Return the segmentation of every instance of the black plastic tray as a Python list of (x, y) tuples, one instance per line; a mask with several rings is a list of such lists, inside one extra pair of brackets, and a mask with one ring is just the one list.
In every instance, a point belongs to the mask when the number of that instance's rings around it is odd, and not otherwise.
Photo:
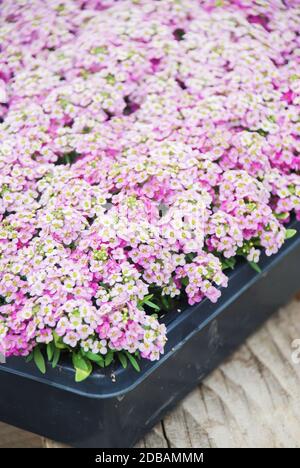
[(111, 370), (94, 372), (90, 378), (79, 384), (74, 382), (74, 372), (68, 362), (63, 363), (55, 369), (49, 368), (46, 375), (40, 374), (33, 364), (27, 364), (20, 358), (9, 359), (7, 363), (0, 366), (0, 420), (58, 441), (77, 447), (125, 448), (133, 445), (182, 398), (240, 344), (275, 311), (300, 289), (300, 223), (295, 221), (290, 226), (298, 230), (298, 234), (287, 242), (278, 254), (268, 258), (264, 255), (261, 261), (262, 273), (258, 274), (245, 263), (240, 263), (231, 274), (228, 288), (222, 290), (222, 296), (216, 305), (206, 300), (179, 313), (174, 311), (167, 316), (168, 339), (165, 354), (159, 362), (143, 362), (141, 372), (137, 373), (132, 369), (116, 368), (114, 383), (111, 378)]

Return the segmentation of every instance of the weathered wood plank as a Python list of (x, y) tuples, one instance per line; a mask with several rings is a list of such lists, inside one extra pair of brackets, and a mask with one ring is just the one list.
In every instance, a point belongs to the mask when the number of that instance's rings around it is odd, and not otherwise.
[(37, 435), (27, 432), (5, 424), (0, 422), (0, 448), (42, 448), (42, 442), (41, 438)]
[(300, 365), (293, 364), (291, 357), (291, 342), (300, 336), (300, 303), (295, 301), (266, 323), (266, 325), (248, 340), (238, 351), (186, 398), (176, 410), (164, 419), (165, 432), (173, 447), (300, 447)]
[[(274, 316), (233, 355), (214, 372), (185, 399), (181, 404), (138, 443), (137, 448), (152, 448), (175, 447), (179, 448), (232, 447), (300, 447), (300, 364), (293, 364), (291, 357), (292, 350), (291, 345), (293, 340), (300, 337), (300, 301), (295, 300)], [(38, 447), (42, 445), (46, 448), (63, 447), (61, 445), (4, 425), (0, 423), (0, 447), (34, 446)]]
[(43, 448), (68, 448), (68, 446), (59, 443), (46, 438), (41, 438), (41, 441)]
[(154, 429), (148, 433), (136, 446), (138, 448), (150, 448), (148, 449), (157, 448), (167, 448), (168, 444), (164, 434), (164, 430), (163, 423), (162, 421), (161, 423), (157, 424)]

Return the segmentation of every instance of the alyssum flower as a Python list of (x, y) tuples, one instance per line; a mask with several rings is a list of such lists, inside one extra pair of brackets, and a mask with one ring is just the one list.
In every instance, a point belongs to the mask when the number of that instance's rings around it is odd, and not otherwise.
[(88, 377), (94, 365), (107, 366), (117, 357), (125, 368), (128, 361), (138, 370), (140, 357), (156, 361), (164, 351), (166, 328), (159, 316), (183, 300), (193, 305), (206, 297), (215, 303), (228, 281), (224, 269), (234, 266), (235, 256), (244, 256), (256, 269), (261, 253), (275, 254), (293, 232), (286, 227), (292, 215), (300, 219), (300, 82), (299, 51), (300, 10), (298, 1), (163, 0), (159, 2), (148, 0), (44, 0), (20, 1), (1, 0), (0, 14), (0, 352), (8, 356), (24, 356), (35, 361), (41, 371), (45, 371), (44, 352), (55, 367), (62, 352), (71, 353), (78, 381)]

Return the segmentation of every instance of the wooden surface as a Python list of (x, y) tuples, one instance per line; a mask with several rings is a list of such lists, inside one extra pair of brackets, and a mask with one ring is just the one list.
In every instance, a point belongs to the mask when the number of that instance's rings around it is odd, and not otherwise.
[[(231, 447), (300, 447), (300, 364), (293, 364), (291, 357), (292, 350), (291, 344), (294, 339), (300, 338), (300, 296), (274, 316), (234, 354), (189, 395), (180, 405), (148, 434), (144, 439), (139, 442), (138, 447), (149, 448), (175, 447), (180, 448)], [(51, 448), (58, 447), (60, 445), (0, 423), (0, 447), (40, 447)]]

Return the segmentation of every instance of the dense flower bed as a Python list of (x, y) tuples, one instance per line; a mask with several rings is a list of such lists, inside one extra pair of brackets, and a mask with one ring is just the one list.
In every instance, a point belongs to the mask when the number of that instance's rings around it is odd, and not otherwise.
[(32, 356), (41, 371), (45, 372), (44, 349), (55, 367), (62, 349), (72, 353), (77, 381), (85, 378), (92, 370), (91, 361), (107, 367), (116, 355), (125, 367), (128, 359), (137, 370), (139, 357), (156, 361), (163, 352), (166, 336), (165, 326), (160, 323), (160, 314), (176, 306), (176, 298), (194, 304), (206, 297), (215, 303), (227, 283), (226, 268), (233, 267), (236, 256), (243, 256), (257, 269), (261, 250), (273, 255), (294, 232), (285, 227), (292, 213), (300, 219), (300, 1), (262, 0), (1, 0), (0, 7), (0, 351), (7, 356)]

